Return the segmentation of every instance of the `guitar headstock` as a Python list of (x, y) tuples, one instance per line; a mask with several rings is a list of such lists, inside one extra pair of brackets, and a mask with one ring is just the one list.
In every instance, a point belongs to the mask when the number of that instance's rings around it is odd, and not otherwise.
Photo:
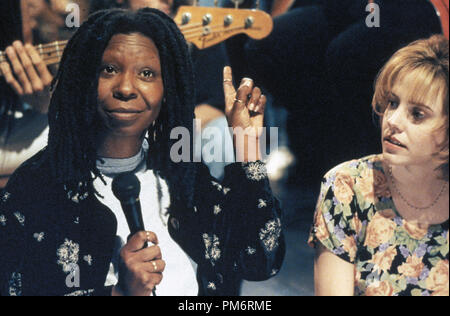
[(267, 37), (271, 32), (273, 28), (273, 21), (270, 15), (261, 10), (242, 9), (207, 7), (185, 6), (180, 6), (174, 19), (177, 25), (179, 26), (187, 41), (191, 42), (200, 49), (203, 49), (217, 44), (235, 35), (243, 33), (254, 39), (261, 39)]

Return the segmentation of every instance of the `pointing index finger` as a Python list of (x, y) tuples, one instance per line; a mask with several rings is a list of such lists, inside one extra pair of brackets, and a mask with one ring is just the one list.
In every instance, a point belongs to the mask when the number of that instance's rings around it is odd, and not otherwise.
[(236, 91), (233, 85), (233, 80), (231, 67), (227, 66), (225, 66), (223, 72), (223, 80), (224, 92), (225, 96), (231, 96), (231, 94), (234, 98), (234, 94), (236, 93)]

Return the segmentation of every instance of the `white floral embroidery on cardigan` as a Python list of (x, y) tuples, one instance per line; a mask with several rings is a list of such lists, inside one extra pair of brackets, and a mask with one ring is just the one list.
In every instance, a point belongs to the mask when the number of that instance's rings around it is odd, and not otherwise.
[(225, 195), (231, 191), (231, 189), (226, 187), (225, 187), (219, 183), (214, 181), (211, 181), (211, 184), (215, 187), (216, 187), (217, 190), (220, 191)]
[(277, 220), (272, 220), (267, 223), (266, 224), (264, 228), (260, 230), (259, 237), (262, 242), (266, 250), (270, 252), (274, 250), (278, 247), (279, 243), (279, 239), (281, 234), (281, 223), (280, 219), (275, 219)]
[(263, 180), (267, 178), (267, 172), (266, 165), (261, 162), (257, 161), (255, 162), (243, 163), (243, 168), (245, 171), (246, 175), (249, 180), (255, 181), (259, 181)]
[(214, 282), (209, 282), (207, 286), (207, 288), (212, 290), (216, 290), (216, 286)]
[(65, 296), (69, 296), (67, 297), (74, 296), (90, 296), (94, 293), (94, 289), (91, 289), (87, 290), (81, 290), (75, 291), (71, 293), (64, 295)]
[(87, 255), (83, 257), (83, 260), (90, 266), (92, 266), (93, 260), (92, 256), (91, 255)]
[(256, 253), (256, 249), (249, 246), (246, 248), (246, 252), (248, 255), (252, 255)]
[(13, 272), (9, 281), (9, 295), (12, 296), (21, 296), (22, 294), (22, 277), (21, 273)]
[(1, 196), (1, 201), (4, 202), (5, 202), (10, 198), (11, 194), (12, 193), (7, 192), (3, 192), (5, 193)]
[(213, 266), (218, 259), (219, 260), (221, 256), (221, 252), (220, 247), (219, 249), (220, 243), (219, 238), (215, 235), (212, 236), (212, 237), (205, 233), (204, 235), (203, 233), (203, 238), (206, 249), (205, 254), (205, 258), (209, 260), (210, 258), (212, 261)]
[(7, 219), (6, 218), (4, 215), (0, 215), (0, 223), (2, 226), (6, 226)]
[(63, 267), (63, 271), (66, 273), (71, 273), (72, 271), (73, 266), (77, 264), (79, 260), (79, 245), (76, 243), (67, 239), (65, 239), (65, 241), (60, 247), (57, 251), (57, 255), (58, 259), (57, 263)]
[(14, 215), (17, 219), (20, 224), (20, 225), (24, 226), (25, 224), (25, 216), (23, 215), (19, 212), (15, 212)]
[(221, 206), (219, 205), (215, 205), (214, 208), (214, 215), (218, 215), (222, 210)]
[(213, 181), (211, 181), (211, 184), (216, 187), (218, 191), (222, 191), (223, 189), (222, 185), (217, 182)]
[(259, 209), (266, 207), (267, 207), (267, 202), (265, 200), (261, 199), (260, 199), (258, 201), (258, 208), (261, 208)]
[(33, 236), (38, 242), (42, 242), (43, 241), (45, 237), (45, 233), (43, 232), (39, 233), (35, 233)]
[[(65, 184), (64, 186), (64, 190), (65, 190), (67, 194), (67, 198), (77, 204), (84, 200), (88, 198), (89, 194), (87, 188), (87, 183), (79, 182), (78, 187), (78, 192), (73, 192), (72, 190), (68, 190), (67, 186)], [(83, 186), (85, 188), (82, 190)]]

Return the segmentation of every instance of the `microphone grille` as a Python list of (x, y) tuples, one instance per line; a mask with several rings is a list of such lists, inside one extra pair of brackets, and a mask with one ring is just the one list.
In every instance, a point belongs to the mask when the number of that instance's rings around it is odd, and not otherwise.
[(140, 183), (138, 179), (135, 174), (131, 172), (123, 173), (118, 175), (113, 179), (112, 186), (112, 190), (114, 195), (120, 200), (131, 198), (138, 198), (140, 191)]

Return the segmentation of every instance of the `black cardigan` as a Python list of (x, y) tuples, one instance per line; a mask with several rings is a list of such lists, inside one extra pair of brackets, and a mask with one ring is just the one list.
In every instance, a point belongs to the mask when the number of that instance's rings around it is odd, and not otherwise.
[[(0, 295), (111, 295), (111, 289), (104, 286), (111, 262), (117, 226), (116, 218), (109, 208), (100, 202), (94, 194), (74, 195), (66, 191), (64, 185), (56, 183), (51, 179), (48, 163), (41, 163), (42, 152), (23, 164), (14, 174), (0, 197)], [(199, 295), (237, 295), (241, 279), (256, 281), (268, 279), (279, 271), (285, 254), (285, 246), (281, 226), (281, 210), (278, 202), (272, 195), (263, 162), (244, 163), (237, 163), (227, 166), (224, 181), (220, 183), (209, 175), (207, 167), (201, 165), (197, 176), (194, 209), (187, 208), (185, 203), (172, 201), (168, 227), (171, 236), (198, 265)]]

